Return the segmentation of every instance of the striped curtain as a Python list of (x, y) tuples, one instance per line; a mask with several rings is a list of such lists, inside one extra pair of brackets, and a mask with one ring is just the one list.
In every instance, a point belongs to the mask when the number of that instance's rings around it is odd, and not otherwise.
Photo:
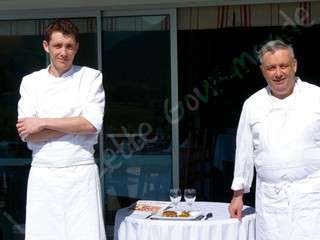
[(320, 23), (319, 22), (318, 16), (320, 16), (320, 2), (305, 2), (289, 3), (267, 4), (245, 5), (226, 6), (204, 7), (182, 8), (178, 9), (178, 14), (177, 18), (179, 30), (206, 29), (213, 29), (231, 27), (269, 26), (301, 25), (307, 25)]
[(0, 21), (0, 36), (5, 36), (26, 35), (36, 35), (41, 34), (45, 31), (46, 25), (45, 21), (43, 20), (16, 20), (18, 21), (12, 20), (2, 20), (4, 21)]
[(233, 27), (238, 25), (246, 27), (251, 25), (251, 5), (242, 5), (237, 8), (229, 6), (222, 6), (217, 8), (217, 18), (216, 20), (217, 24), (217, 28), (221, 28), (229, 26)]
[[(306, 25), (315, 24), (312, 22), (313, 17), (319, 16), (319, 14), (315, 16), (312, 16), (312, 14), (316, 14), (312, 12), (312, 6), (311, 2), (303, 2), (301, 3), (300, 4), (300, 9), (299, 13), (300, 25)], [(317, 7), (320, 8), (320, 6)]]

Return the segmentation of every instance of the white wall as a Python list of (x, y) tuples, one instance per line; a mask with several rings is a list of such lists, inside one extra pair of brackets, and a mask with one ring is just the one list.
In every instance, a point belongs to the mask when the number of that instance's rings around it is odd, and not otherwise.
[(220, 0), (59, 0), (0, 0), (0, 14), (8, 10), (45, 9), (56, 9), (75, 8), (73, 7), (82, 8), (95, 8), (118, 9), (128, 9), (133, 8), (137, 9), (142, 8), (158, 8), (199, 6), (240, 4), (272, 3), (291, 2), (300, 2), (297, 0), (256, 0), (224, 0), (226, 1)]

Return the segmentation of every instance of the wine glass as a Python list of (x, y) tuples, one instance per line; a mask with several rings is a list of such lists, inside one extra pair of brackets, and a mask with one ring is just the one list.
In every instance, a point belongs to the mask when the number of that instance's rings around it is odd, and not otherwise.
[(190, 210), (191, 210), (191, 205), (192, 207), (193, 202), (195, 202), (196, 196), (196, 190), (194, 189), (188, 188), (190, 189), (185, 189), (184, 192), (184, 198), (187, 204), (188, 205)]
[(179, 189), (171, 189), (170, 188), (169, 193), (170, 200), (174, 206), (175, 211), (176, 209), (178, 204), (181, 200), (181, 190)]

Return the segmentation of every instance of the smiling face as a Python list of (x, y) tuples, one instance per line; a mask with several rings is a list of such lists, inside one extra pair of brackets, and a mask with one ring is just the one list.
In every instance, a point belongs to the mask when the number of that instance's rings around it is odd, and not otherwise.
[(43, 42), (43, 47), (45, 51), (49, 54), (51, 64), (49, 70), (50, 73), (55, 76), (58, 77), (68, 71), (72, 66), (74, 58), (77, 53), (79, 46), (79, 44), (72, 35), (65, 35), (58, 31), (54, 31), (51, 35), (49, 42), (45, 40)]
[(290, 95), (293, 91), (295, 83), (295, 75), (297, 68), (297, 62), (292, 55), (289, 49), (279, 49), (273, 52), (266, 52), (262, 57), (262, 63), (260, 67), (263, 74), (271, 90), (271, 94), (279, 99), (283, 99)]

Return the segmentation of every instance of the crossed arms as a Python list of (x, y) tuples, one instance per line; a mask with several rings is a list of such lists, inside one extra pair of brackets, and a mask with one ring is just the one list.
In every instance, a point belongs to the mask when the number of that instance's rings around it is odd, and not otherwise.
[(55, 138), (63, 136), (65, 134), (92, 134), (96, 133), (96, 129), (89, 121), (82, 117), (53, 118), (22, 118), (18, 120), (16, 126), (19, 134), (22, 139), (34, 143), (51, 140)]
[[(34, 143), (52, 140), (67, 134), (94, 134), (100, 131), (102, 126), (105, 101), (105, 97), (102, 82), (102, 76), (101, 72), (87, 68), (82, 68), (78, 70), (83, 72), (77, 82), (76, 80), (74, 88), (79, 90), (76, 94), (77, 98), (80, 94), (81, 102), (81, 113), (77, 114), (72, 114), (72, 116), (68, 117), (69, 113), (62, 112), (62, 114), (53, 114), (41, 113), (39, 105), (36, 104), (40, 102), (45, 106), (47, 97), (37, 93), (48, 89), (41, 82), (43, 77), (41, 72), (36, 72), (24, 77), (21, 83), (20, 92), (21, 97), (18, 104), (18, 120), (16, 126), (18, 132), (21, 138), (27, 142)], [(63, 102), (65, 95), (61, 94), (62, 98), (58, 99), (61, 105)], [(80, 92), (80, 83), (82, 84), (81, 87), (86, 92)], [(62, 89), (52, 89), (58, 92)], [(85, 79), (87, 81), (81, 81), (81, 79)], [(50, 107), (47, 111), (51, 111)]]

